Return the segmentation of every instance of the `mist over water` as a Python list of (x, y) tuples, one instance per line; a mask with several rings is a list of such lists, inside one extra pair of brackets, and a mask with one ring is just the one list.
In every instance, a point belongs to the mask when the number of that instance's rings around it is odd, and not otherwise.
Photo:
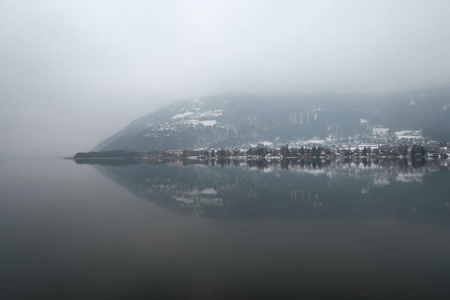
[(324, 93), (347, 94), (384, 94), (449, 85), (450, 71), (450, 41), (450, 2), (441, 0), (387, 1), (255, 1), (140, 1), (79, 1), (72, 3), (53, 1), (7, 1), (0, 3), (0, 152), (32, 156), (62, 156), (88, 150), (135, 119), (154, 111), (162, 105), (181, 100), (220, 94), (320, 94)]

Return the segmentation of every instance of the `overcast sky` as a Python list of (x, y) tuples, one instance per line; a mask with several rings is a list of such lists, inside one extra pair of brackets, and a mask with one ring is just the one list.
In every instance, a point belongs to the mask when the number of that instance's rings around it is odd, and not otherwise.
[(440, 85), (448, 85), (450, 80), (450, 0), (370, 1), (281, 1), (244, 1), (206, 1), (132, 1), (93, 1), (45, 1), (0, 0), (0, 153), (66, 155), (88, 150), (138, 117), (153, 111), (165, 103), (223, 93), (383, 93)]

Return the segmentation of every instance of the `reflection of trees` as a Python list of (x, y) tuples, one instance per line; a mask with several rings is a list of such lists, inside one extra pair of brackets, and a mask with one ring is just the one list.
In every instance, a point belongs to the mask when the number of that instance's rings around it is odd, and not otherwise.
[(97, 167), (100, 171), (140, 197), (144, 198), (175, 211), (199, 213), (206, 216), (226, 218), (257, 218), (272, 217), (295, 218), (340, 218), (353, 216), (386, 217), (408, 217), (427, 216), (448, 218), (446, 199), (449, 189), (444, 181), (450, 179), (448, 169), (435, 162), (414, 165), (408, 160), (370, 160), (365, 158), (357, 160), (346, 159), (334, 162), (319, 160), (257, 160), (244, 162), (235, 160), (197, 161), (190, 160), (179, 164), (153, 164), (143, 163), (131, 165), (101, 165)]
[(261, 160), (248, 160), (247, 163), (248, 166), (252, 168), (256, 168), (261, 171), (273, 165), (273, 161)]
[[(412, 160), (405, 158), (392, 158), (386, 159), (378, 158), (356, 157), (345, 157), (345, 158), (333, 160), (316, 158), (314, 159), (295, 159), (291, 158), (279, 159), (238, 160), (230, 158), (222, 158), (211, 160), (198, 160), (188, 159), (180, 160), (181, 164), (186, 166), (193, 165), (218, 165), (222, 167), (227, 166), (239, 166), (245, 164), (252, 168), (263, 169), (278, 166), (288, 171), (290, 167), (302, 166), (301, 168), (321, 168), (333, 166), (341, 167), (346, 166), (352, 167), (352, 166), (369, 168), (373, 167), (386, 168), (392, 168), (404, 170), (415, 168), (438, 168), (446, 160), (432, 160), (428, 161), (424, 159), (418, 159)], [(114, 164), (121, 165), (140, 162), (135, 160), (131, 161), (127, 160), (89, 160), (76, 163), (93, 164)]]

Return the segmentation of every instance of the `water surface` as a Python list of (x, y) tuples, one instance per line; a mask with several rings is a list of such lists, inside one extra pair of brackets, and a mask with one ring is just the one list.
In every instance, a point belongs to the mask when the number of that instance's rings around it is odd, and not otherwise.
[(72, 161), (52, 160), (20, 160), (0, 165), (0, 293), (2, 299), (165, 299), (227, 299), (300, 298), (315, 299), (336, 298), (447, 299), (450, 294), (450, 173), (446, 160), (417, 164), (406, 161), (315, 163), (272, 164), (268, 163), (183, 164), (111, 163), (76, 164)]

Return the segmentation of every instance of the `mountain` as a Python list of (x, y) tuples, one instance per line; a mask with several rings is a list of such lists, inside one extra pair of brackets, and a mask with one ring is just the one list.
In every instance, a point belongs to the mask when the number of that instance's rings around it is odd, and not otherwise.
[(247, 95), (235, 95), (219, 96), (178, 102), (164, 107), (155, 112), (138, 119), (100, 144), (95, 150), (102, 151), (118, 149), (140, 151), (165, 150), (187, 148), (212, 148), (244, 146), (260, 142), (280, 144), (311, 140), (337, 140), (352, 137), (364, 137), (380, 142), (380, 139), (421, 139), (450, 140), (450, 89), (434, 89), (425, 91), (393, 94), (387, 96), (345, 95), (275, 95), (269, 96)]

